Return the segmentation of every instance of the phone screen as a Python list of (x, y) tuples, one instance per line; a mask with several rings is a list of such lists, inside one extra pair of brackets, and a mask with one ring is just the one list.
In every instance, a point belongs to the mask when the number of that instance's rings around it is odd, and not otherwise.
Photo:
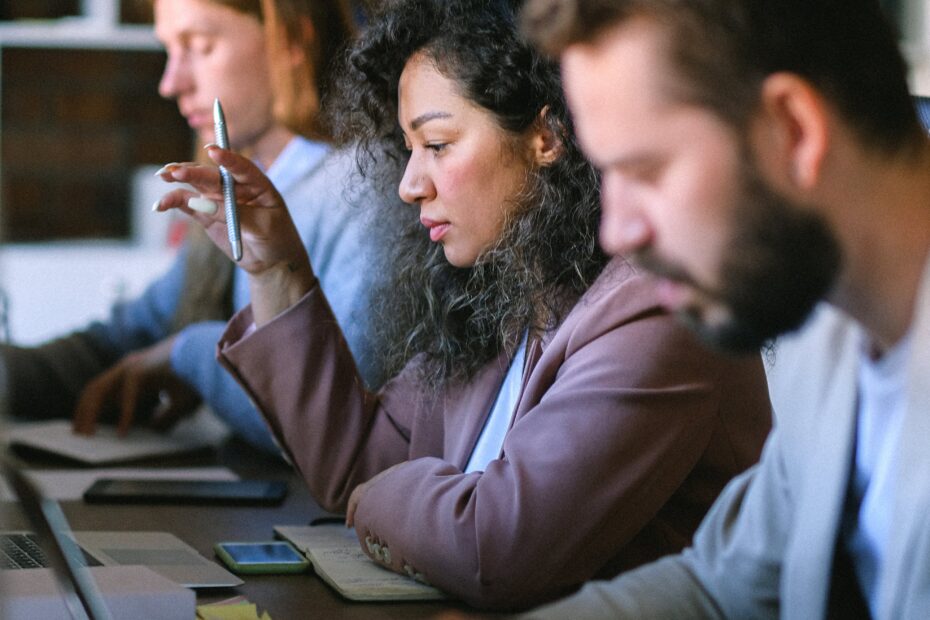
[(296, 573), (304, 572), (309, 566), (309, 561), (289, 543), (285, 541), (271, 541), (254, 543), (232, 542), (221, 542), (214, 545), (217, 556), (234, 572), (249, 574), (273, 574)]
[(270, 542), (266, 543), (221, 543), (222, 547), (237, 564), (244, 565), (272, 563), (276, 564), (285, 563), (304, 563), (305, 559), (290, 544), (282, 542)]
[(273, 504), (280, 503), (286, 495), (287, 487), (285, 481), (265, 480), (215, 481), (205, 480), (154, 480), (108, 479), (104, 478), (96, 481), (84, 494), (85, 501), (92, 503), (187, 503), (240, 504)]

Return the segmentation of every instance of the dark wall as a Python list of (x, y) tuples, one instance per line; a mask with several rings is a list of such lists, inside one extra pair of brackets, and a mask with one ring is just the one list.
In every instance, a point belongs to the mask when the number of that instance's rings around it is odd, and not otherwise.
[(164, 63), (164, 53), (154, 51), (2, 48), (0, 104), (0, 175), (0, 229), (4, 241), (27, 241), (86, 238), (127, 238), (131, 232), (130, 177), (134, 168), (142, 164), (156, 164), (190, 158), (193, 136), (172, 102), (160, 99), (156, 89)]

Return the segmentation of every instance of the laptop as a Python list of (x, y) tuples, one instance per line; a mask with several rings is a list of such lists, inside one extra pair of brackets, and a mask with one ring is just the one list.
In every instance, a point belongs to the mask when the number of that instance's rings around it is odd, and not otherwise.
[(190, 588), (210, 588), (239, 586), (244, 582), (233, 574), (203, 556), (176, 536), (166, 532), (126, 531), (71, 531), (66, 519), (57, 502), (44, 497), (21, 472), (6, 459), (1, 459), (3, 473), (13, 485), (21, 504), (36, 532), (14, 531), (0, 532), (0, 568), (6, 569), (55, 568), (56, 559), (62, 560), (51, 543), (75, 547), (73, 560), (80, 566), (145, 566), (175, 583)]
[(51, 568), (68, 614), (75, 620), (108, 620), (112, 618), (108, 607), (94, 580), (82, 566), (74, 545), (66, 535), (68, 528), (64, 515), (57, 503), (43, 498), (36, 488), (12, 462), (3, 457), (0, 461), (0, 470), (10, 483), (19, 497), (21, 506), (28, 519), (38, 528), (40, 536), (46, 541), (45, 548), (49, 555), (42, 557), (43, 563)]
[[(142, 565), (178, 584), (190, 588), (213, 588), (238, 586), (244, 583), (241, 579), (203, 556), (176, 536), (166, 532), (142, 531), (69, 531), (69, 538), (76, 542), (79, 549), (80, 561), (83, 566), (119, 566)], [(48, 558), (43, 555), (35, 534), (24, 531), (2, 531), (0, 535), (0, 569), (21, 569), (48, 567)]]
[(3, 591), (0, 595), (0, 615), (11, 620), (30, 620), (34, 618), (69, 618), (73, 620), (110, 620), (127, 618), (154, 617), (175, 620), (186, 620), (194, 615), (195, 597), (193, 592), (143, 566), (87, 567), (79, 549), (71, 537), (67, 521), (57, 502), (44, 498), (37, 488), (12, 461), (0, 453), (0, 475), (7, 479), (18, 496), (21, 508), (37, 531), (37, 535), (22, 535), (22, 540), (31, 540), (33, 544), (15, 548), (6, 543), (15, 540), (12, 536), (2, 544), (4, 561), (10, 567), (21, 565), (32, 554), (35, 558), (32, 570), (0, 570)]

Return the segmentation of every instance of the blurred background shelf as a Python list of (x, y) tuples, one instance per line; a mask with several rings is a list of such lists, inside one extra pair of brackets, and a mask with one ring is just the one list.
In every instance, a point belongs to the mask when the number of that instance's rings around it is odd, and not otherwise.
[(148, 0), (0, 0), (0, 285), (8, 296), (10, 333), (15, 341), (30, 345), (105, 316), (114, 300), (134, 295), (169, 265), (176, 249), (169, 243), (171, 218), (150, 214), (149, 206), (162, 189), (153, 184), (152, 171), (165, 162), (189, 158), (194, 137), (172, 102), (163, 100), (156, 91), (166, 56), (153, 34)]

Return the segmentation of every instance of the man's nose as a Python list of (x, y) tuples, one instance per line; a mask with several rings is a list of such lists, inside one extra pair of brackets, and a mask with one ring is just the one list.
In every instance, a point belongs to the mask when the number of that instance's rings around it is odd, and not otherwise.
[(172, 99), (177, 97), (186, 90), (190, 88), (190, 77), (185, 62), (176, 54), (169, 53), (166, 62), (164, 70), (158, 86), (158, 92), (163, 98)]
[(606, 175), (603, 177), (601, 194), (602, 208), (600, 239), (602, 249), (611, 254), (629, 254), (646, 247), (652, 242), (653, 230), (641, 200), (627, 183), (620, 179)]

